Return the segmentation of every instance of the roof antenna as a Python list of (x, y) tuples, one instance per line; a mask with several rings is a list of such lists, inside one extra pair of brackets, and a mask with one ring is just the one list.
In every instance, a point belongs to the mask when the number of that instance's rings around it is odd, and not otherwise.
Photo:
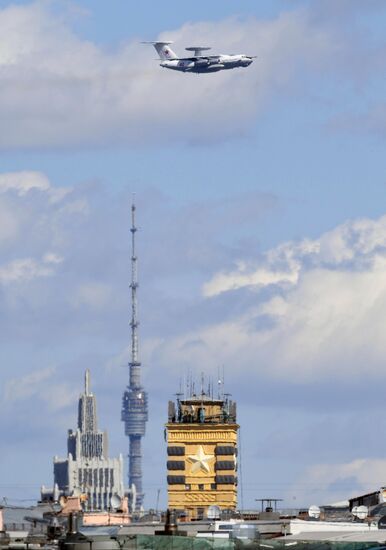
[(223, 393), (222, 397), (224, 398), (225, 380), (225, 373), (224, 364), (222, 367), (222, 389)]

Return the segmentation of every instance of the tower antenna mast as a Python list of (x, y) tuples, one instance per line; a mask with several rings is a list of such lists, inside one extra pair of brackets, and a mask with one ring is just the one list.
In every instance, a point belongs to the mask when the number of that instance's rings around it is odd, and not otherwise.
[(142, 487), (142, 463), (141, 440), (145, 433), (148, 414), (147, 394), (141, 384), (141, 364), (139, 360), (138, 341), (138, 326), (139, 328), (137, 295), (138, 285), (138, 275), (136, 247), (136, 236), (137, 230), (135, 217), (136, 207), (133, 199), (131, 210), (131, 281), (130, 285), (131, 293), (131, 318), (130, 322), (131, 332), (131, 355), (129, 365), (129, 385), (124, 393), (121, 419), (125, 424), (125, 433), (129, 438), (129, 471), (128, 476), (131, 512), (141, 512), (144, 495)]
[(131, 325), (131, 364), (136, 364), (141, 365), (138, 361), (138, 307), (137, 298), (138, 278), (138, 274), (136, 250), (136, 236), (137, 228), (135, 224), (135, 215), (136, 207), (134, 203), (134, 196), (133, 199), (133, 203), (131, 207), (131, 243), (132, 247), (131, 264), (131, 282), (130, 286), (131, 290), (131, 306), (132, 306), (130, 327)]

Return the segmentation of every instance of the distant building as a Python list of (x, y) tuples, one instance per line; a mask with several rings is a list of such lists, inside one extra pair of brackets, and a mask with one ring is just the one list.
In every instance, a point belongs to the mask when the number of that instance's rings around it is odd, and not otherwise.
[(386, 487), (382, 486), (376, 491), (369, 493), (353, 497), (348, 500), (348, 507), (351, 513), (355, 507), (363, 506), (367, 507), (371, 515), (386, 515)]
[(117, 458), (108, 458), (108, 448), (107, 433), (99, 430), (97, 424), (96, 398), (90, 390), (90, 377), (88, 369), (85, 374), (85, 392), (79, 397), (78, 412), (78, 426), (76, 430), (69, 430), (67, 442), (68, 456), (64, 459), (54, 457), (54, 489), (50, 490), (43, 487), (41, 493), (42, 500), (57, 500), (62, 495), (68, 496), (85, 495), (85, 510), (109, 510), (112, 496), (124, 497), (123, 476), (123, 459), (121, 455)]
[(236, 404), (223, 396), (216, 398), (202, 391), (200, 396), (191, 392), (189, 397), (178, 398), (177, 403), (169, 402), (169, 417), (166, 425), (167, 443), (167, 455), (168, 507), (179, 511), (191, 519), (199, 519), (207, 517), (209, 506), (217, 506), (223, 510), (235, 510), (237, 505), (237, 436), (238, 426), (236, 422)]

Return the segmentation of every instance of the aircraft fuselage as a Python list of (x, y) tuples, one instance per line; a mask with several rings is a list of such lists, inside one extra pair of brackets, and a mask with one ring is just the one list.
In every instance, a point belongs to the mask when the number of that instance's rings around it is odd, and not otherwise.
[(238, 55), (221, 55), (214, 57), (212, 56), (207, 58), (205, 57), (193, 59), (177, 59), (163, 60), (160, 64), (161, 67), (182, 72), (203, 73), (209, 73), (242, 67), (248, 67), (253, 62), (252, 58), (243, 54)]

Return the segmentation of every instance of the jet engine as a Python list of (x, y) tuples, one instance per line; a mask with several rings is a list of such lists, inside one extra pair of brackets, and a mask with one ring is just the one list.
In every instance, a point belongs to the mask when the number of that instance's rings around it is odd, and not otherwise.
[(206, 69), (207, 72), (214, 72), (219, 71), (225, 67), (225, 65), (221, 63), (217, 63), (215, 64), (210, 64)]

